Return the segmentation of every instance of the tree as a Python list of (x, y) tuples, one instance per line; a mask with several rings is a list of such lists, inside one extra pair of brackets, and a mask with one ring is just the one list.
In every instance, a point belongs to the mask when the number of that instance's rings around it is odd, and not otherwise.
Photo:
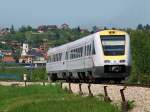
[(147, 23), (144, 27), (145, 30), (150, 30), (150, 25), (148, 24)]
[(10, 31), (13, 35), (15, 32), (14, 27), (15, 26), (11, 25)]
[(77, 29), (79, 33), (81, 30), (79, 26), (78, 27)]
[(92, 29), (93, 32), (95, 32), (99, 31), (99, 28), (97, 26), (93, 26)]
[(143, 25), (141, 24), (140, 23), (137, 27), (138, 30), (143, 30)]

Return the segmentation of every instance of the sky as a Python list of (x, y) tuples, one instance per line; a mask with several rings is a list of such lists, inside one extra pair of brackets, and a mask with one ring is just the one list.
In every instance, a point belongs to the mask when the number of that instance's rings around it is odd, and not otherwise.
[(12, 25), (12, 24), (17, 28), (23, 25), (31, 25), (32, 27), (36, 27), (43, 24), (48, 25), (60, 25), (64, 23), (68, 23), (71, 27), (75, 27), (79, 26), (85, 28), (90, 28), (95, 25), (101, 27), (105, 27), (103, 26), (110, 27), (126, 28), (129, 27), (134, 28), (139, 24), (150, 24), (150, 0), (0, 0), (0, 26), (3, 27), (8, 27)]

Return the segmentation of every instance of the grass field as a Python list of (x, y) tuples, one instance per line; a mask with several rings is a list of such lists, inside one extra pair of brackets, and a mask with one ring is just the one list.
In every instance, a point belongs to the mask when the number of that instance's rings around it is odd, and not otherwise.
[(110, 104), (111, 103), (106, 103), (97, 99), (93, 97), (81, 97), (77, 95), (71, 94), (66, 91), (62, 90), (59, 86), (55, 86), (49, 85), (45, 86), (35, 85), (36, 86), (20, 87), (8, 87), (0, 86), (0, 112), (119, 112), (118, 108), (117, 107)]

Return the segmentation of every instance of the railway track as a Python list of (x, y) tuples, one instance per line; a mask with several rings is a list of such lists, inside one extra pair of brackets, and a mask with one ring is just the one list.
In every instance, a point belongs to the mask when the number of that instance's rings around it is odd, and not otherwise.
[(102, 83), (98, 84), (90, 83), (83, 83), (61, 82), (63, 88), (66, 88), (73, 93), (82, 95), (93, 96), (104, 96), (104, 100), (109, 101), (111, 101), (118, 104), (124, 106), (121, 108), (125, 109), (129, 109), (128, 108), (127, 106), (128, 102), (133, 102), (134, 106), (134, 108), (129, 112), (150, 112), (150, 85), (132, 84), (114, 84)]

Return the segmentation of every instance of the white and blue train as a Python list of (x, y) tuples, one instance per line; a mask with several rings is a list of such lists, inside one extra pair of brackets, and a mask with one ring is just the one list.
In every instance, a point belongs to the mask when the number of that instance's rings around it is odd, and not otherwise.
[(131, 64), (130, 40), (130, 36), (126, 32), (118, 30), (103, 30), (77, 40), (57, 47), (51, 48), (48, 51), (48, 61), (46, 65), (46, 69), (48, 76), (49, 80), (55, 81), (57, 80), (78, 81), (80, 80), (85, 81), (119, 81), (119, 82), (126, 79), (129, 75)]

